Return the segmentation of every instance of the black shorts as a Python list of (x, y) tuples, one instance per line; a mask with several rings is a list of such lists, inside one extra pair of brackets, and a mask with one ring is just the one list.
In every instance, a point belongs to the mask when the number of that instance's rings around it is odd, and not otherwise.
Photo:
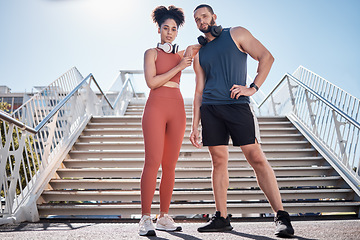
[(200, 107), (202, 130), (202, 140), (204, 146), (209, 146), (228, 145), (230, 135), (234, 146), (241, 146), (255, 143), (256, 141), (260, 142), (260, 134), (257, 120), (251, 109), (249, 104), (235, 104), (213, 105), (204, 104)]

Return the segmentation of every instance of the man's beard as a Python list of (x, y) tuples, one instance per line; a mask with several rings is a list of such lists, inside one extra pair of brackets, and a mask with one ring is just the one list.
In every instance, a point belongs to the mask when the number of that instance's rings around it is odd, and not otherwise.
[(213, 18), (212, 19), (209, 26), (208, 25), (207, 29), (202, 30), (201, 28), (200, 30), (201, 32), (206, 33), (210, 32), (211, 26), (214, 26), (215, 24), (215, 22)]

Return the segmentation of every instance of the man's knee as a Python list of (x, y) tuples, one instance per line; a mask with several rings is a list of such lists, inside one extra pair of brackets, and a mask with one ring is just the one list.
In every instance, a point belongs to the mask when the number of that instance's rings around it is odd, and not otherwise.
[(216, 146), (212, 147), (209, 147), (210, 155), (211, 153), (212, 163), (214, 168), (219, 168), (226, 167), (227, 169), (228, 155), (228, 150), (227, 146)]
[(260, 167), (268, 164), (268, 162), (265, 155), (260, 147), (260, 145), (256, 144), (252, 145), (247, 145), (242, 147), (242, 150), (246, 158), (250, 165), (254, 166), (255, 165)]

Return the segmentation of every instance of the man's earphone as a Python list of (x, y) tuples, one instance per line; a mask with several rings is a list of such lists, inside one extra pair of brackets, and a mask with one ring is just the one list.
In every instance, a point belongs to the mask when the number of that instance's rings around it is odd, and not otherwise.
[(171, 43), (167, 43), (167, 42), (163, 44), (159, 43), (157, 44), (157, 48), (161, 49), (166, 53), (174, 53), (174, 54), (178, 52), (178, 49), (180, 47), (176, 44), (172, 45)]
[[(210, 32), (212, 36), (217, 37), (221, 35), (222, 31), (222, 29), (223, 29), (221, 25), (217, 26), (211, 26), (210, 28)], [(198, 39), (199, 45), (200, 43), (203, 47), (204, 46), (208, 43), (207, 39), (203, 36), (199, 36)]]

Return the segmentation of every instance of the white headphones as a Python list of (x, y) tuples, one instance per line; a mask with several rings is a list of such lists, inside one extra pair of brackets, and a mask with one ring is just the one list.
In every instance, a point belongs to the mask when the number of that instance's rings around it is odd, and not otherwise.
[(157, 46), (157, 48), (161, 49), (166, 53), (177, 53), (178, 51), (179, 46), (176, 44), (172, 45), (171, 43), (163, 43), (165, 44), (158, 43)]

